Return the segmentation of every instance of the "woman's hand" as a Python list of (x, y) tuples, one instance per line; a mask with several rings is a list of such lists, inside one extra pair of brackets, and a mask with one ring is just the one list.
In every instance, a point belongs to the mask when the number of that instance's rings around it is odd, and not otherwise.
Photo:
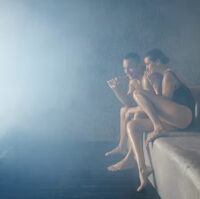
[(107, 81), (108, 86), (112, 89), (116, 89), (119, 84), (128, 77), (124, 76), (119, 76), (121, 77), (116, 77), (112, 79)]
[(144, 75), (148, 80), (151, 85), (153, 85), (153, 80), (155, 79), (152, 78), (152, 74), (155, 73), (151, 70), (150, 72), (150, 70), (146, 70), (144, 73)]
[(107, 81), (108, 86), (112, 89), (114, 89), (119, 85), (120, 81), (118, 77), (116, 77), (112, 79)]

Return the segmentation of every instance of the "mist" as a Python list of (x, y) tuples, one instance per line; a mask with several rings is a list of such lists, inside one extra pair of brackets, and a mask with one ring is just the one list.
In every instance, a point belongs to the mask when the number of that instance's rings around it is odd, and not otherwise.
[(80, 1), (48, 0), (44, 1), (34, 0), (0, 0), (0, 7), (0, 115), (0, 121), (1, 136), (22, 135), (31, 136), (43, 140), (55, 139), (78, 140), (117, 140), (119, 129), (119, 112), (120, 104), (106, 84), (106, 80), (123, 74), (121, 63), (124, 55), (131, 51), (137, 52), (143, 57), (146, 51), (155, 47), (161, 48), (171, 59), (170, 64), (181, 72), (191, 84), (200, 84), (198, 67), (199, 60), (199, 40), (200, 27), (198, 20), (199, 14), (198, 1), (189, 4), (189, 1), (162, 1), (156, 0), (150, 1), (121, 1), (117, 0), (101, 1), (94, 1), (90, 0)]

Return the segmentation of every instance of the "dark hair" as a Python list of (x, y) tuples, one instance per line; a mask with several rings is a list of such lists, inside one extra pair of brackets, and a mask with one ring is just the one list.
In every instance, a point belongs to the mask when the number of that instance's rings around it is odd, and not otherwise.
[(170, 63), (169, 62), (169, 58), (160, 50), (156, 48), (154, 49), (153, 49), (147, 52), (146, 57), (150, 57), (150, 60), (154, 62), (158, 59), (164, 64)]
[(138, 64), (139, 64), (141, 60), (139, 55), (137, 53), (131, 52), (127, 54), (126, 54), (124, 58), (125, 59), (133, 59), (137, 65)]

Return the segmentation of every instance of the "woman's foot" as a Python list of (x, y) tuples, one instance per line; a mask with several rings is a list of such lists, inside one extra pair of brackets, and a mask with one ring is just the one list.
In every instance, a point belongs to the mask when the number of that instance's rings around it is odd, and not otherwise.
[(145, 169), (141, 169), (139, 172), (140, 183), (141, 183), (139, 187), (137, 189), (138, 192), (142, 191), (146, 186), (148, 182), (148, 178), (149, 176), (152, 172), (153, 171), (151, 167), (146, 167)]
[(136, 166), (136, 162), (134, 158), (130, 158), (130, 159), (125, 158), (123, 159), (117, 163), (112, 165), (106, 168), (110, 171), (117, 171), (124, 170), (128, 169), (133, 168)]
[(146, 141), (146, 148), (148, 146), (149, 142), (153, 142), (156, 138), (163, 136), (165, 136), (167, 134), (167, 130), (165, 130), (162, 126), (158, 126), (160, 127), (155, 128), (155, 130), (149, 134), (148, 135)]
[(118, 146), (117, 147), (110, 151), (105, 153), (105, 156), (109, 156), (115, 154), (124, 154), (125, 152), (126, 151), (122, 150), (122, 147)]

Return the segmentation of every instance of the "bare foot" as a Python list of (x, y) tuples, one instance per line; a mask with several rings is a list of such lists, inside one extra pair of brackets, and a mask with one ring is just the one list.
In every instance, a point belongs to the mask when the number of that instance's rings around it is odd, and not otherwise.
[(136, 166), (136, 162), (134, 158), (131, 158), (127, 160), (127, 158), (125, 158), (123, 159), (117, 163), (112, 165), (106, 168), (110, 171), (117, 171), (124, 170), (128, 169), (133, 168)]
[(151, 167), (145, 167), (147, 168), (143, 169), (140, 171), (139, 172), (140, 183), (141, 183), (139, 187), (137, 189), (138, 192), (142, 191), (146, 186), (148, 181), (148, 177), (152, 172), (153, 171)]
[(121, 147), (117, 146), (117, 147), (110, 151), (105, 153), (105, 156), (109, 156), (115, 154), (123, 154), (126, 152), (124, 151), (123, 151)]
[(156, 129), (147, 136), (146, 143), (146, 148), (148, 146), (149, 142), (153, 142), (156, 138), (167, 135), (167, 130), (163, 129), (165, 128), (160, 127)]

